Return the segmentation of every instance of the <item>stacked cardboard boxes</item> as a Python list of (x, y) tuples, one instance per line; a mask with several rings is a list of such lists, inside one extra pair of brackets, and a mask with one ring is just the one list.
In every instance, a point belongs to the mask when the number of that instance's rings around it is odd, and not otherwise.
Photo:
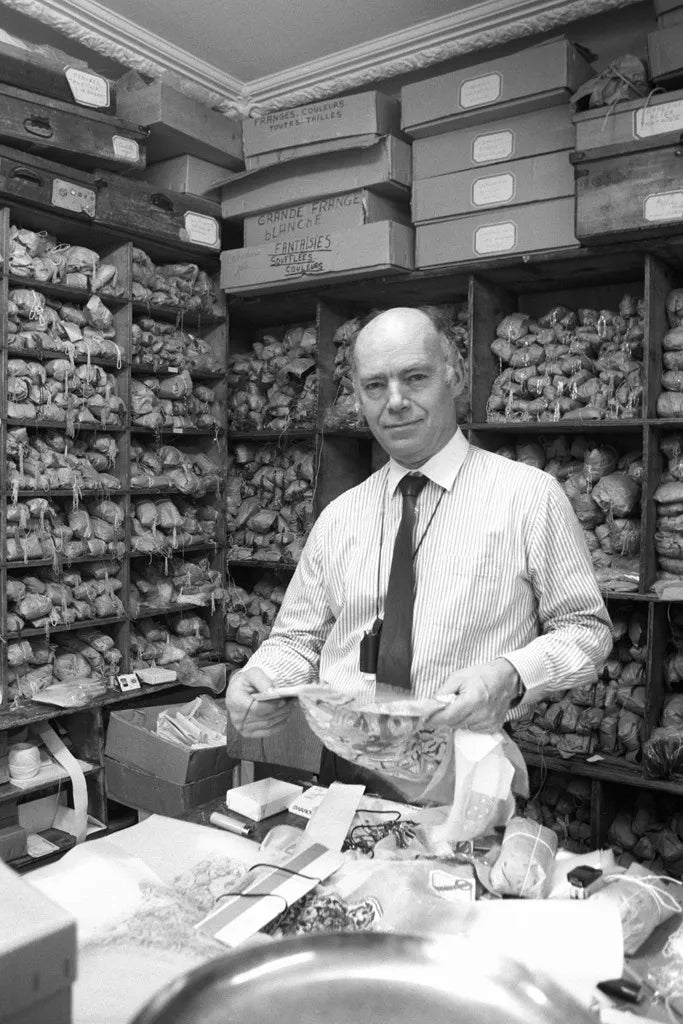
[(408, 203), (411, 174), (409, 144), (399, 136), (399, 105), (396, 99), (371, 91), (277, 112), (244, 122), (243, 132), (246, 172), (230, 179), (222, 188), (222, 213), (224, 220), (244, 222), (244, 247), (223, 252), (221, 284), (229, 292), (238, 293), (311, 283), (317, 279), (330, 280), (360, 273), (367, 275), (413, 269), (413, 240)]
[(683, 85), (683, 0), (654, 0), (654, 7), (658, 26), (655, 31), (648, 33), (648, 58), (652, 80), (658, 84), (670, 88)]
[(577, 246), (574, 230), (574, 176), (569, 157), (575, 138), (568, 105), (570, 94), (593, 73), (589, 63), (562, 37), (495, 61), (405, 86), (402, 91), (402, 123), (405, 133), (414, 137), (412, 210), (416, 231), (416, 266), (422, 269), (500, 256)]
[(576, 234), (585, 243), (608, 242), (667, 234), (683, 221), (683, 171), (680, 158), (680, 138), (683, 131), (683, 90), (622, 103), (608, 114), (603, 107), (578, 113), (574, 117), (576, 132), (576, 153), (571, 157), (576, 166)]

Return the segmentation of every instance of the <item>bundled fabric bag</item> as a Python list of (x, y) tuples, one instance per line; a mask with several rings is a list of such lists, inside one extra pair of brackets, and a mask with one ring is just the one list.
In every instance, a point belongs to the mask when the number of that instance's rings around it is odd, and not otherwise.
[(555, 832), (537, 822), (514, 816), (507, 824), (499, 857), (490, 872), (490, 884), (495, 893), (523, 898), (544, 899), (548, 894), (553, 864), (557, 848), (557, 836)]

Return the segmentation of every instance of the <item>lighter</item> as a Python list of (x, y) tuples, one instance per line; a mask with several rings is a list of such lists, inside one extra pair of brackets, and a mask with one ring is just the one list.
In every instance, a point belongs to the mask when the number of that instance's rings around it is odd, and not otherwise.
[(359, 668), (362, 673), (376, 674), (377, 669), (379, 649), (382, 627), (382, 620), (378, 617), (375, 621), (370, 631), (364, 633), (360, 646)]

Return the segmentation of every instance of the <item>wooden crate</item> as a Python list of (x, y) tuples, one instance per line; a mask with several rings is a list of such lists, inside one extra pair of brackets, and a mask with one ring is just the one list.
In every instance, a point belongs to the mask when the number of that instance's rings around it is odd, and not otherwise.
[(584, 243), (602, 242), (662, 236), (678, 229), (683, 222), (683, 149), (670, 145), (639, 151), (588, 159), (584, 153), (576, 164), (576, 237)]

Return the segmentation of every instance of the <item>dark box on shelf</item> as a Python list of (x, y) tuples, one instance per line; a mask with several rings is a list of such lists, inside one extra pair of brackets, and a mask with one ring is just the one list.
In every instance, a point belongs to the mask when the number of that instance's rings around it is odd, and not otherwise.
[(590, 152), (576, 155), (576, 235), (580, 240), (588, 242), (605, 242), (627, 238), (654, 237), (669, 233), (683, 224), (683, 165), (677, 145), (669, 145), (617, 155), (601, 156), (598, 150), (592, 159)]
[(110, 173), (99, 173), (96, 221), (122, 231), (156, 241), (197, 245), (218, 252), (221, 243), (220, 204), (208, 199), (165, 190), (147, 182), (135, 181)]
[(15, 860), (25, 855), (27, 851), (27, 835), (25, 829), (15, 823), (3, 826), (0, 823), (0, 860), (7, 862)]
[(82, 61), (75, 60), (68, 54), (50, 46), (38, 46), (14, 37), (0, 40), (0, 80), (11, 86), (54, 98), (110, 113), (114, 111), (114, 87), (108, 79), (91, 71)]
[(105, 779), (107, 796), (123, 805), (169, 816), (176, 816), (203, 805), (219, 797), (224, 797), (232, 782), (232, 769), (185, 784), (173, 783), (105, 756)]
[(95, 176), (87, 171), (71, 168), (36, 155), (0, 145), (0, 198), (12, 202), (21, 202), (65, 216), (91, 220), (96, 216), (98, 187)]
[(0, 84), (0, 139), (16, 147), (38, 150), (46, 156), (88, 169), (100, 166), (119, 170), (140, 169), (145, 168), (145, 141), (148, 134), (136, 125), (97, 111), (47, 98)]
[(683, 84), (683, 23), (677, 23), (648, 33), (647, 42), (648, 58), (652, 80), (658, 83), (662, 82), (668, 85)]

